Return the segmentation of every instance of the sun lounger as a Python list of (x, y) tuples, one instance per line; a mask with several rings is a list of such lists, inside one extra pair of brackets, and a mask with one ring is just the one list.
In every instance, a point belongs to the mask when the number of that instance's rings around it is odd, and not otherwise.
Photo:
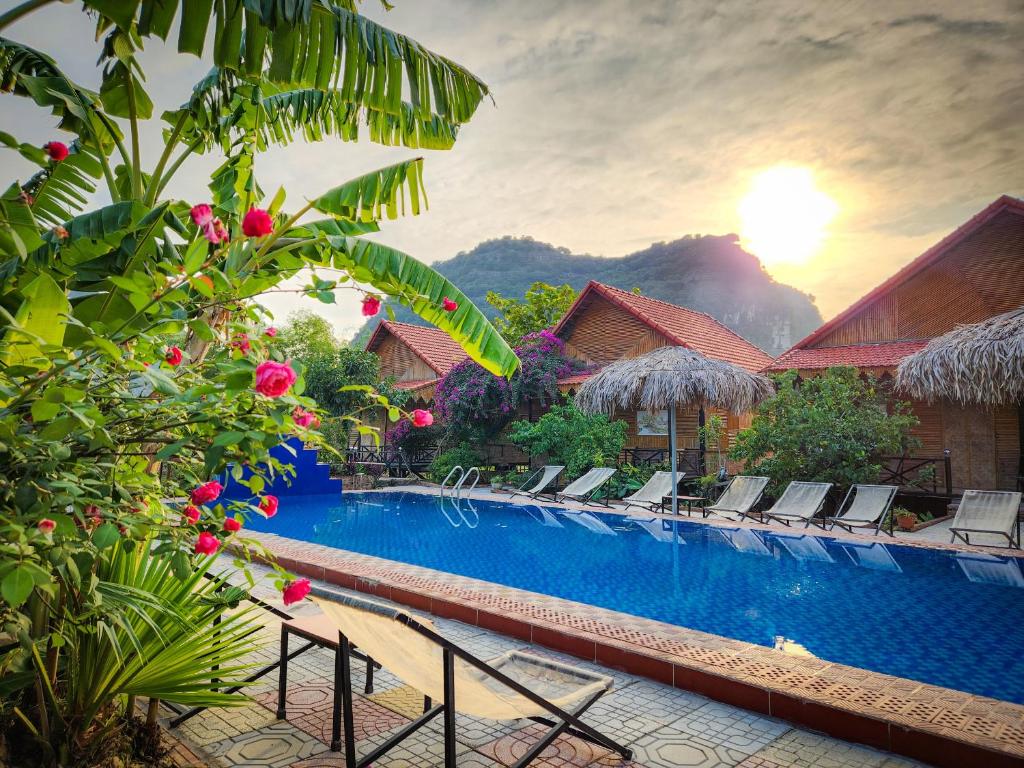
[[(509, 499), (519, 495), (527, 496), (535, 499), (542, 495), (546, 488), (551, 485), (558, 476), (566, 467), (558, 465), (546, 465), (529, 477), (521, 488), (512, 493)], [(539, 479), (536, 479), (538, 474), (540, 474)]]
[(805, 534), (797, 535), (771, 532), (767, 534), (772, 542), (777, 542), (782, 545), (784, 549), (798, 561), (813, 561), (834, 563), (834, 560), (817, 537)]
[(991, 534), (1005, 537), (1010, 548), (1020, 548), (1020, 534), (1018, 516), (1022, 496), (1022, 492), (967, 490), (964, 494), (951, 526), (951, 544), (959, 537), (966, 543), (970, 544), (970, 534), (975, 533)]
[(592, 502), (596, 493), (617, 471), (613, 468), (598, 467), (592, 469), (584, 475), (570, 483), (566, 488), (555, 494), (555, 501), (562, 501), (567, 497), (583, 503)]
[[(858, 484), (851, 487), (839, 508), (839, 514), (826, 517), (822, 527), (831, 524), (832, 530), (837, 526), (852, 533), (855, 528), (875, 528), (875, 536), (880, 531), (898, 490), (898, 486), (882, 485)], [(847, 506), (852, 494), (853, 501)], [(891, 530), (886, 532), (892, 536)]]
[[(672, 472), (658, 471), (637, 491), (621, 500), (628, 506), (638, 506), (647, 508), (653, 511), (661, 509), (664, 497), (671, 495), (672, 491)], [(677, 476), (677, 482), (686, 474), (681, 472)]]
[(872, 570), (880, 570), (894, 572), (903, 572), (885, 545), (876, 542), (866, 543), (840, 540), (835, 540), (854, 564)]
[(756, 531), (750, 528), (723, 528), (715, 527), (714, 529), (738, 552), (763, 556), (772, 556), (771, 552), (766, 546)]
[(983, 553), (960, 553), (955, 556), (957, 563), (966, 576), (971, 582), (1013, 587), (1024, 588), (1024, 576), (1021, 572), (1017, 557), (1005, 558)]
[(768, 477), (746, 476), (739, 475), (732, 478), (719, 498), (715, 503), (704, 508), (704, 517), (712, 513), (728, 519), (738, 520), (747, 517), (754, 519), (759, 519), (750, 512), (760, 499), (769, 481)]
[[(479, 718), (506, 721), (527, 718), (549, 726), (548, 730), (514, 765), (527, 766), (560, 735), (566, 732), (620, 754), (628, 762), (631, 751), (582, 721), (579, 717), (612, 687), (612, 679), (568, 664), (513, 650), (485, 662), (438, 634), (432, 623), (391, 606), (375, 601), (316, 587), (312, 599), (338, 627), (340, 652), (336, 657), (335, 686), (343, 701), (334, 700), (332, 749), (339, 750), (344, 739), (345, 768), (366, 768), (437, 716), (443, 715), (444, 768), (456, 768), (456, 712)], [(348, 647), (353, 643), (403, 682), (426, 696), (424, 714), (357, 759)]]
[(803, 522), (808, 528), (814, 517), (821, 511), (832, 484), (828, 483), (793, 481), (787, 486), (782, 495), (771, 508), (766, 510), (762, 513), (763, 517), (780, 522), (787, 526), (797, 522)]

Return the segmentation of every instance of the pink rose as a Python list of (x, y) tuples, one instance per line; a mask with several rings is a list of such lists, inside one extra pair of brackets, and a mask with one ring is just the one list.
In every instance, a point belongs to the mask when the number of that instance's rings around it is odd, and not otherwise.
[(230, 239), (230, 235), (219, 218), (214, 218), (212, 221), (202, 227), (204, 235), (208, 241), (214, 244), (225, 242)]
[(212, 222), (213, 218), (213, 214), (211, 206), (207, 204), (200, 204), (193, 206), (190, 210), (190, 215), (196, 226), (203, 227)]
[(255, 375), (255, 387), (256, 391), (268, 397), (275, 398), (284, 395), (295, 382), (297, 377), (289, 362), (281, 363), (266, 360), (257, 367)]
[(227, 532), (236, 532), (241, 529), (242, 525), (241, 521), (235, 518), (225, 518), (223, 525), (223, 530)]
[(266, 336), (272, 338), (276, 337), (278, 330), (274, 327), (267, 327), (264, 332)]
[(166, 362), (173, 367), (177, 366), (183, 361), (183, 352), (176, 346), (172, 346), (166, 351), (165, 358)]
[(248, 237), (262, 237), (270, 234), (273, 229), (273, 223), (271, 218), (267, 211), (257, 208), (251, 208), (245, 215), (242, 222), (242, 231)]
[(293, 421), (299, 426), (305, 428), (311, 426), (316, 426), (320, 423), (318, 418), (315, 414), (297, 406), (292, 413)]
[(381, 305), (381, 301), (378, 297), (371, 294), (364, 297), (362, 301), (362, 315), (365, 317), (372, 317), (378, 314)]
[(305, 598), (311, 590), (311, 586), (308, 579), (302, 578), (290, 582), (283, 588), (283, 601), (286, 606), (299, 602)]
[(193, 490), (191, 494), (191, 500), (193, 504), (205, 504), (218, 498), (224, 487), (218, 482), (214, 481), (210, 481)]
[(69, 154), (69, 149), (64, 143), (57, 141), (52, 141), (43, 145), (43, 149), (52, 161), (59, 162), (67, 158)]
[(278, 512), (279, 501), (277, 497), (268, 493), (260, 499), (259, 508), (268, 519), (272, 517)]
[(195, 554), (209, 555), (214, 554), (219, 549), (220, 543), (214, 535), (205, 531), (200, 533), (194, 547)]
[(421, 409), (415, 409), (411, 415), (412, 424), (416, 427), (426, 427), (432, 425), (434, 420), (432, 413), (430, 411)]
[(191, 524), (197, 523), (201, 514), (200, 508), (190, 504), (185, 507), (182, 511), (182, 516)]
[(251, 348), (251, 344), (248, 335), (244, 333), (241, 333), (236, 335), (230, 346), (239, 350), (243, 354), (247, 354)]
[(56, 524), (54, 520), (47, 518), (42, 518), (37, 524), (37, 529), (44, 534), (48, 534), (52, 533), (56, 526)]
[(459, 307), (458, 303), (454, 301), (449, 299), (448, 297), (444, 297), (442, 304), (443, 308), (446, 312), (453, 312)]

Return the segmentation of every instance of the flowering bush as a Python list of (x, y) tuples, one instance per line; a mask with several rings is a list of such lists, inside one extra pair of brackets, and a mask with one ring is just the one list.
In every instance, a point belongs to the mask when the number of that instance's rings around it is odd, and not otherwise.
[[(304, 366), (288, 359), (267, 328), (272, 319), (255, 298), (301, 273), (309, 278), (297, 291), (329, 303), (349, 285), (395, 298), (456, 338), (491, 371), (509, 375), (519, 363), (479, 311), (448, 280), (405, 254), (363, 237), (403, 210), (417, 214), (423, 202), (422, 159), (407, 160), (343, 183), (287, 210), (284, 189), (266, 195), (254, 177), (258, 153), (270, 145), (334, 135), (353, 141), (367, 123), (372, 141), (421, 148), (450, 148), (459, 124), (469, 120), (487, 88), (468, 72), (345, 8), (320, 0), (303, 3), (304, 12), (281, 12), (282, 3), (188, 4), (168, 15), (159, 3), (82, 0), (91, 24), (103, 36), (95, 91), (79, 85), (46, 54), (0, 36), (0, 78), (5, 98), (27, 98), (54, 115), (73, 140), (30, 145), (0, 131), (0, 144), (39, 169), (27, 180), (0, 187), (0, 591), (0, 634), (17, 640), (0, 648), (0, 750), (18, 744), (24, 753), (0, 755), (0, 763), (60, 765), (124, 764), (102, 750), (120, 732), (136, 695), (203, 706), (242, 704), (240, 695), (223, 693), (243, 674), (237, 658), (249, 650), (253, 625), (236, 604), (246, 594), (210, 572), (216, 556), (241, 533), (247, 515), (279, 513), (276, 498), (263, 494), (268, 474), (286, 469), (267, 452), (291, 435), (314, 442), (317, 404), (305, 395)], [(137, 53), (151, 35), (166, 37), (173, 22), (181, 25), (179, 49), (200, 54), (209, 28), (215, 67), (180, 108), (162, 113), (164, 143), (141, 135), (153, 113)], [(163, 195), (171, 179), (194, 154), (224, 154), (211, 178), (209, 199), (186, 201)], [(224, 501), (217, 477), (227, 473), (250, 489), (254, 503)], [(303, 599), (309, 587), (279, 568), (274, 580), (288, 601)], [(0, 14), (0, 29), (47, 4), (28, 1)], [(366, 78), (400, 97), (429, 66), (432, 77), (416, 82), (410, 103), (383, 96)], [(258, 60), (238, 40), (293, 40), (296, 45), (259, 46)], [(143, 149), (154, 146), (159, 153), (144, 166)], [(445, 309), (445, 296), (459, 304), (458, 312)], [(88, 200), (111, 201), (87, 211)]]
[(537, 399), (542, 404), (554, 401), (558, 395), (557, 379), (583, 369), (583, 365), (565, 355), (564, 342), (549, 331), (545, 330), (524, 336), (515, 351), (521, 362), (520, 370), (509, 380), (492, 375), (472, 360), (467, 360), (455, 366), (438, 384), (435, 391), (435, 408), (450, 434), (471, 439), (483, 439), (497, 432), (511, 420), (519, 406), (531, 399)]

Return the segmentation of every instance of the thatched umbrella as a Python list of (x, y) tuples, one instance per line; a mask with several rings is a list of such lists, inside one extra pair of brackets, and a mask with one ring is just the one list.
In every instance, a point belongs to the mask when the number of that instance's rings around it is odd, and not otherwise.
[(964, 325), (930, 341), (924, 349), (904, 359), (899, 365), (896, 378), (897, 388), (916, 398), (928, 401), (946, 398), (965, 404), (992, 406), (1024, 402), (1024, 306), (975, 324)]
[(702, 410), (707, 406), (717, 407), (736, 413), (749, 412), (762, 400), (774, 394), (773, 384), (767, 377), (749, 372), (735, 365), (711, 359), (689, 348), (677, 346), (660, 347), (642, 356), (618, 361), (607, 366), (586, 381), (580, 388), (575, 398), (576, 406), (587, 413), (612, 413), (617, 408), (639, 407), (651, 410), (667, 409), (669, 416), (669, 447), (673, 487), (672, 513), (677, 514), (676, 408), (696, 405)]

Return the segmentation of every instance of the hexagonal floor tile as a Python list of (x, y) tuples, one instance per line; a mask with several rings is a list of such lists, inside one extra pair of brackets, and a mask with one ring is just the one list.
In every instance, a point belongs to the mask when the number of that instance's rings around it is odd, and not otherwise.
[(768, 718), (718, 702), (709, 702), (672, 723), (671, 728), (691, 734), (715, 745), (720, 745), (747, 755), (754, 754), (792, 728), (781, 721)]
[[(562, 768), (587, 766), (599, 759), (609, 755), (609, 751), (578, 738), (568, 735), (562, 735), (546, 748), (531, 765), (537, 768)], [(478, 747), (477, 751), (495, 760), (503, 765), (510, 766), (525, 755), (528, 750), (547, 732), (548, 727), (535, 724), (507, 735)]]
[(275, 722), (274, 724), (210, 745), (207, 749), (220, 766), (246, 766), (246, 768), (286, 768), (298, 761), (326, 751), (327, 747), (322, 743), (285, 722)]
[(755, 757), (770, 761), (785, 768), (880, 768), (889, 756), (884, 753), (865, 747), (858, 746), (822, 735), (798, 730), (790, 730), (755, 754)]
[(634, 751), (634, 759), (651, 768), (732, 768), (749, 756), (744, 753), (714, 744), (694, 735), (669, 727), (664, 727), (654, 732), (642, 737), (630, 745)]
[(201, 747), (232, 737), (238, 736), (275, 722), (274, 714), (257, 702), (243, 707), (221, 708), (207, 709), (183, 723), (175, 729), (175, 733), (191, 744)]

